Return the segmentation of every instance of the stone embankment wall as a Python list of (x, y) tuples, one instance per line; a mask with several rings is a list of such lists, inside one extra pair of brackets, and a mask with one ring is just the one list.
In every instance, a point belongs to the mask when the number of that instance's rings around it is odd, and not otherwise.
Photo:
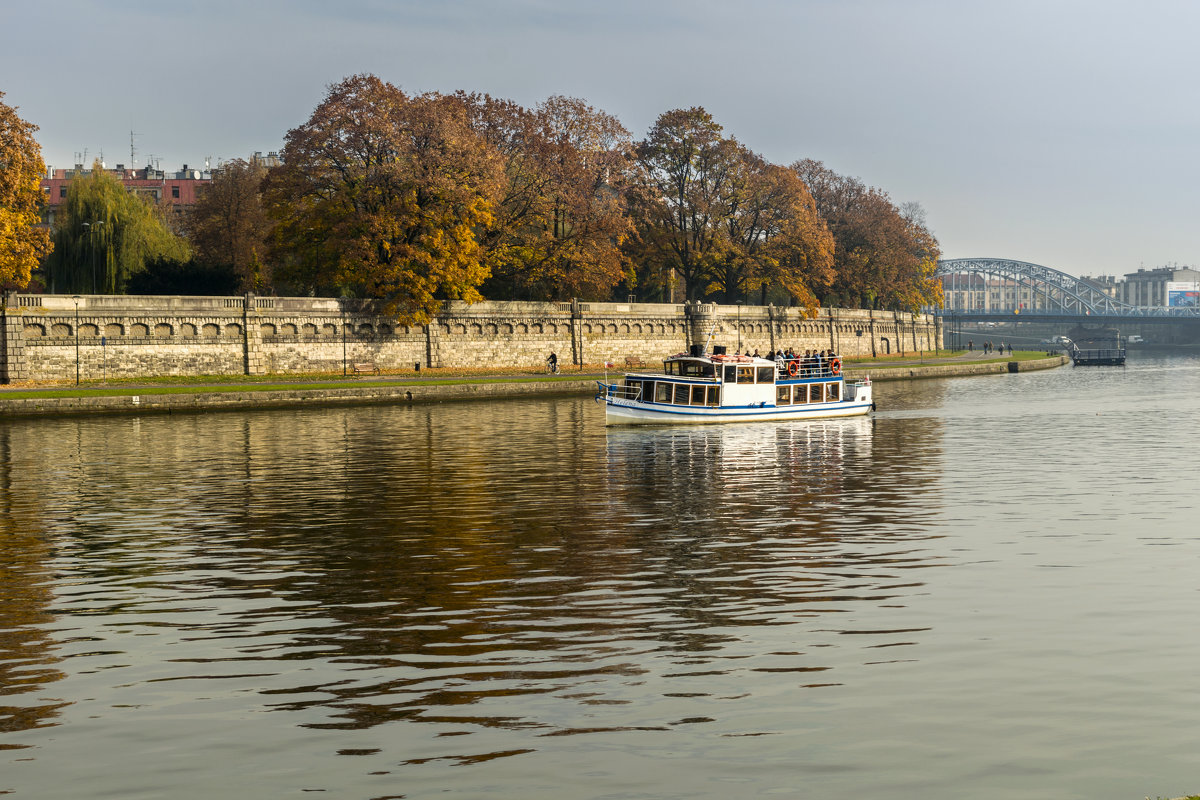
[(833, 350), (844, 355), (907, 353), (935, 349), (942, 336), (939, 319), (891, 312), (821, 309), (811, 319), (795, 308), (719, 306), (715, 304), (530, 303), (511, 302), (447, 303), (429, 325), (403, 325), (375, 302), (319, 298), (8, 295), (0, 322), (0, 381), (58, 381), (129, 377), (244, 374), (248, 375), (351, 371), (355, 363), (372, 362), (384, 372), (453, 366), (477, 367), (540, 367), (552, 350), (564, 365), (624, 364), (626, 356), (652, 361), (687, 348), (692, 343), (725, 345), (729, 351), (764, 352), (780, 347)]

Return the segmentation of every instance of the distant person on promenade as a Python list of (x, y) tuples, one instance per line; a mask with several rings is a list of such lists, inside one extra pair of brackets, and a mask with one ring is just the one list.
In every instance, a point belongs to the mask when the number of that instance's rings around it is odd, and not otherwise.
[(547, 367), (549, 372), (554, 373), (558, 373), (558, 358), (555, 352), (552, 351), (547, 359)]

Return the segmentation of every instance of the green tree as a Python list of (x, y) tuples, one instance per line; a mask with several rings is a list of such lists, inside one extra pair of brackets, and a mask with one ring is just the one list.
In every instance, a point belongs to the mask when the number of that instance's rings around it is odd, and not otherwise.
[(7, 287), (24, 287), (29, 283), (32, 270), (50, 250), (50, 240), (46, 231), (37, 227), (42, 200), (40, 181), (45, 169), (39, 146), (32, 136), (39, 128), (17, 116), (16, 109), (0, 102), (0, 285)]
[(275, 247), (278, 274), (302, 291), (343, 292), (383, 298), (402, 319), (420, 324), (428, 320), (443, 299), (481, 300), (478, 287), (488, 275), (474, 231), (491, 226), (493, 210), (502, 180), (500, 163), (471, 128), (461, 104), (436, 96), (411, 96), (372, 75), (355, 75), (333, 86), (305, 124), (288, 132), (280, 167), (272, 170), (266, 183), (265, 195), (269, 214), (276, 220)]
[(161, 209), (148, 199), (127, 190), (116, 176), (104, 170), (97, 160), (89, 173), (76, 176), (69, 185), (66, 199), (57, 217), (52, 235), (55, 249), (44, 264), (50, 292), (115, 294), (124, 292), (130, 277), (142, 271), (149, 260), (162, 258), (185, 261), (190, 255), (186, 242), (170, 231)]

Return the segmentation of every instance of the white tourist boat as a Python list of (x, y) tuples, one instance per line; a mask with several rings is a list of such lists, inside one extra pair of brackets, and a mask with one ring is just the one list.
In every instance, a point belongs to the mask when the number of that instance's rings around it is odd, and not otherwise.
[(665, 358), (663, 372), (627, 373), (619, 383), (600, 382), (596, 399), (605, 403), (607, 425), (670, 424), (792, 420), (866, 415), (873, 407), (871, 380), (846, 382), (838, 358), (818, 365), (794, 360), (781, 367), (771, 360), (752, 356), (726, 355), (719, 346), (708, 356), (698, 344), (690, 353), (681, 353)]

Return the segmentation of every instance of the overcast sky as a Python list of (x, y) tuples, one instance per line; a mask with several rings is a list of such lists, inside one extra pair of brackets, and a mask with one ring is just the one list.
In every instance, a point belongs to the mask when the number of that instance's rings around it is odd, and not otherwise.
[(921, 202), (946, 257), (1006, 257), (1043, 264), (1077, 275), (1122, 274), (1143, 267), (1200, 263), (1200, 85), (1197, 66), (1200, 2), (904, 0), (381, 0), (58, 0), (47, 2), (0, 1), (0, 91), (36, 126), (47, 165), (68, 168), (78, 152), (129, 165), (131, 130), (140, 167), (150, 157), (169, 170), (280, 149), (286, 131), (307, 119), (331, 82), (369, 71), (409, 92), (478, 90), (531, 106), (554, 94), (578, 97), (617, 117), (639, 139), (661, 112), (702, 105), (735, 137), (776, 164), (809, 157), (888, 192), (895, 202)]

